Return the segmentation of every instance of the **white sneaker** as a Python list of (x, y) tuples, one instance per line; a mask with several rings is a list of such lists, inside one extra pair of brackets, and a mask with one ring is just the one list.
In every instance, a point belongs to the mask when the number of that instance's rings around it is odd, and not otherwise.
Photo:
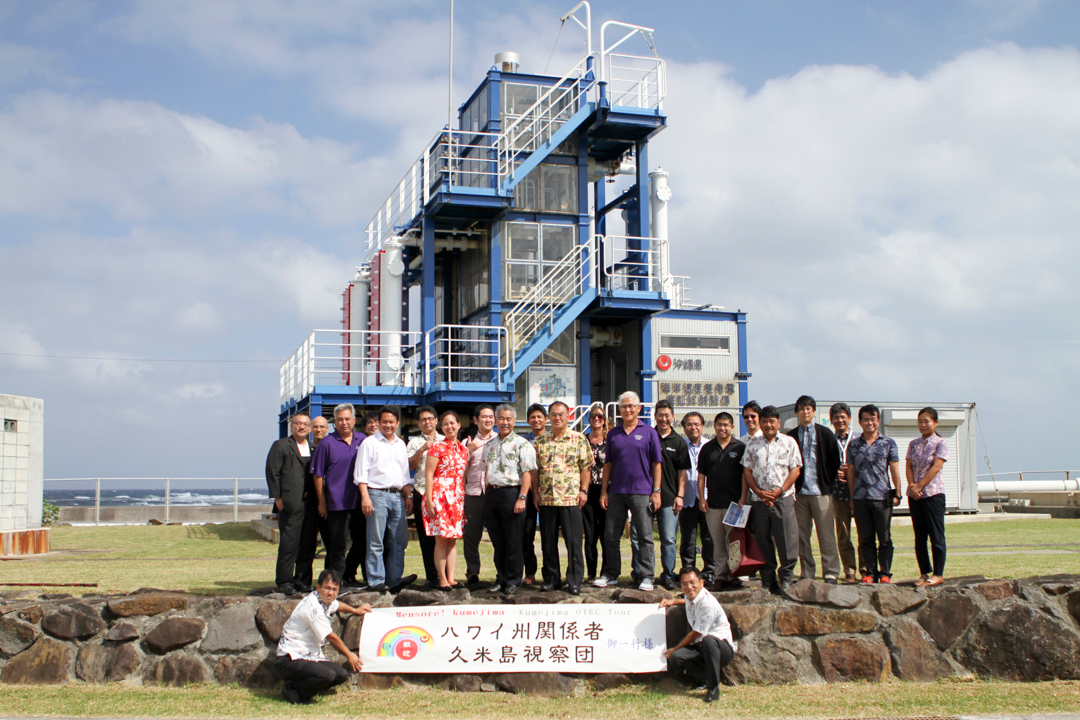
[(639, 590), (649, 592), (654, 590), (654, 584), (652, 578), (646, 578), (641, 581), (638, 587)]
[(593, 586), (602, 588), (606, 587), (611, 584), (614, 584), (613, 581), (603, 576), (599, 576), (592, 582)]

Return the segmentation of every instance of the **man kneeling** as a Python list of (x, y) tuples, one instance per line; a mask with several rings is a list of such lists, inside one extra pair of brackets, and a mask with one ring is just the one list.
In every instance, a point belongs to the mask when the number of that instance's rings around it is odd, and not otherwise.
[(719, 698), (720, 669), (732, 661), (737, 645), (733, 640), (731, 628), (724, 611), (714, 596), (703, 588), (703, 579), (696, 568), (688, 567), (680, 571), (680, 582), (685, 598), (665, 599), (660, 604), (661, 608), (684, 604), (690, 631), (675, 647), (664, 652), (669, 672), (677, 678), (684, 674), (696, 684), (707, 690), (704, 700), (708, 704)]
[(285, 682), (282, 693), (289, 702), (296, 704), (308, 704), (316, 693), (343, 683), (348, 679), (348, 673), (342, 666), (327, 660), (323, 652), (323, 646), (326, 641), (347, 658), (348, 666), (357, 673), (363, 665), (357, 655), (347, 648), (340, 638), (332, 632), (330, 618), (335, 612), (362, 615), (371, 611), (369, 603), (355, 609), (336, 600), (340, 585), (340, 577), (333, 570), (323, 570), (318, 577), (317, 587), (298, 604), (285, 624), (278, 645), (275, 666)]

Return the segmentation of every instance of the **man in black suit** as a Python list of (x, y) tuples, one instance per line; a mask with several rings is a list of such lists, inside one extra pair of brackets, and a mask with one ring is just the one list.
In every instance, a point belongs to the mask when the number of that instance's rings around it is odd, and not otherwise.
[(295, 592), (295, 568), (305, 513), (304, 500), (305, 481), (312, 456), (312, 447), (307, 443), (312, 421), (307, 414), (296, 414), (290, 424), (292, 434), (273, 443), (268, 454), (265, 471), (269, 495), (273, 499), (278, 516), (279, 542), (275, 583), (278, 591), (290, 594)]
[(799, 445), (803, 461), (796, 483), (795, 510), (799, 533), (800, 578), (815, 578), (816, 570), (811, 541), (811, 530), (815, 525), (821, 554), (823, 575), (826, 583), (837, 584), (841, 568), (836, 536), (832, 494), (841, 462), (837, 441), (833, 432), (815, 419), (817, 402), (810, 396), (804, 395), (797, 400), (795, 409), (799, 425), (788, 433)]

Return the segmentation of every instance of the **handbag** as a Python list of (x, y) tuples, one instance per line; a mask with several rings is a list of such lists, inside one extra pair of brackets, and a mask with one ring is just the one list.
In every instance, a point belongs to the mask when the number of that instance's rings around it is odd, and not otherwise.
[(761, 569), (766, 563), (751, 533), (745, 528), (732, 528), (728, 535), (728, 556), (727, 561), (730, 577), (747, 577)]

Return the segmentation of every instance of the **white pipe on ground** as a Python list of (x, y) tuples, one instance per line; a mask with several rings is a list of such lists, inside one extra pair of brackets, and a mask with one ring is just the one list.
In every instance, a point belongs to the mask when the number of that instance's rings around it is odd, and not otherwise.
[(1005, 493), (1044, 492), (1080, 492), (1080, 479), (1045, 480), (1023, 481), (1018, 480), (998, 481), (977, 481), (979, 496)]

